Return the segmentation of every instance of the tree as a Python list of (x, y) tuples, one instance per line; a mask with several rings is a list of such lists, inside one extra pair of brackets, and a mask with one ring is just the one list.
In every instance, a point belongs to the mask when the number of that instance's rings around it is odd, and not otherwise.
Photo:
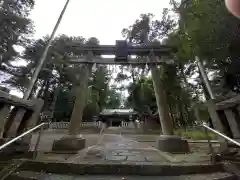
[(134, 110), (140, 113), (148, 113), (149, 115), (153, 115), (154, 112), (156, 112), (156, 108), (157, 108), (155, 96), (154, 92), (153, 83), (151, 78), (144, 78), (134, 83), (131, 83), (128, 88), (129, 93), (130, 93), (127, 99), (127, 104), (133, 108), (134, 108)]
[[(181, 76), (181, 71), (180, 64), (177, 63), (176, 65), (163, 65), (159, 68), (161, 72), (154, 75), (159, 77), (155, 77), (155, 81), (161, 82), (161, 90), (164, 86), (164, 91), (166, 91), (161, 93), (166, 93), (167, 99), (166, 104), (161, 104), (158, 108), (165, 107), (169, 108), (170, 114), (176, 125), (184, 125), (191, 124), (194, 120), (192, 115), (191, 108), (189, 101), (189, 97), (191, 98), (190, 92), (183, 86), (183, 79)], [(153, 16), (152, 14), (141, 15), (140, 19), (136, 20), (134, 24), (128, 28), (123, 30), (123, 35), (130, 41), (137, 43), (143, 43), (143, 32), (149, 34), (149, 38), (150, 43), (155, 43), (159, 44), (161, 39), (164, 38), (164, 44), (170, 45), (174, 44), (175, 45), (177, 41), (174, 35), (176, 27), (176, 23), (175, 22), (168, 13), (168, 9), (164, 9), (163, 16), (161, 20), (152, 20)], [(131, 86), (136, 88), (129, 89), (130, 93), (129, 99), (132, 101), (131, 105), (135, 108), (134, 104), (139, 105), (140, 98), (134, 90), (138, 89), (138, 80), (141, 79), (141, 75), (140, 78), (134, 78), (136, 83), (131, 85)], [(152, 96), (148, 96), (148, 103), (150, 103)], [(150, 67), (151, 70), (151, 66), (147, 66), (148, 72)], [(145, 107), (146, 110), (150, 107)], [(133, 99), (134, 96), (138, 97)], [(147, 112), (151, 115), (150, 111)], [(138, 74), (140, 74), (138, 69)], [(146, 102), (143, 103), (146, 105)], [(132, 102), (136, 101), (135, 103)], [(156, 103), (155, 106), (156, 109)], [(140, 81), (143, 86), (141, 81)]]
[[(61, 88), (63, 84), (71, 84), (74, 82), (74, 78), (72, 76), (72, 68), (67, 64), (67, 60), (65, 57), (65, 44), (76, 40), (84, 43), (85, 40), (81, 37), (68, 37), (65, 35), (61, 35), (55, 38), (53, 44), (49, 50), (45, 63), (39, 75), (38, 80), (35, 86), (33, 93), (34, 94), (38, 88), (38, 97), (43, 97), (47, 103), (49, 97), (51, 93), (58, 92), (56, 90), (58, 87)], [(49, 38), (48, 35), (42, 39), (38, 39), (27, 46), (25, 50), (22, 58), (27, 62), (27, 65), (25, 66), (18, 67), (17, 74), (16, 76), (13, 76), (5, 82), (5, 83), (18, 88), (23, 92), (25, 91), (28, 84), (33, 74), (35, 68), (37, 64)]]
[(0, 45), (1, 43), (0, 50), (0, 64), (5, 63), (11, 66), (10, 62), (12, 61), (19, 56), (19, 55), (16, 49), (16, 46), (27, 46), (25, 45), (29, 43), (28, 37), (33, 31), (32, 24), (31, 20), (27, 18), (31, 9), (33, 8), (34, 4), (34, 0), (20, 0), (16, 1), (14, 0), (10, 0), (6, 1), (2, 0), (0, 2), (1, 7), (0, 10), (0, 30)]
[[(95, 72), (92, 72), (92, 78), (90, 78), (88, 92), (88, 97), (86, 105), (83, 112), (83, 120), (89, 121), (93, 120), (93, 116), (98, 116), (101, 111), (106, 108), (117, 108), (119, 107), (121, 98), (119, 93), (114, 89), (109, 86), (110, 75), (108, 69), (104, 66), (99, 67), (99, 65)], [(75, 93), (77, 93), (73, 91), (73, 86), (65, 90), (61, 91), (57, 99), (55, 112), (54, 119), (59, 120), (57, 119), (62, 119), (68, 121), (70, 120), (71, 113), (72, 111), (75, 98)], [(67, 106), (65, 105), (68, 104)], [(65, 109), (63, 108), (66, 107)]]
[[(239, 38), (239, 20), (231, 15), (227, 10), (223, 1), (217, 0), (210, 1), (204, 0), (199, 0), (195, 1), (182, 1), (179, 4), (173, 1), (175, 11), (179, 14), (179, 27), (175, 37), (176, 37), (179, 50), (177, 56), (183, 61), (187, 62), (191, 59), (192, 61), (197, 54), (204, 62), (203, 62), (208, 71), (213, 72), (213, 81), (212, 85), (217, 94), (217, 98), (221, 99), (229, 94), (229, 89), (233, 90), (237, 83), (236, 82), (237, 78), (232, 74), (239, 74), (239, 72), (234, 72), (228, 68), (232, 64), (235, 68), (237, 63), (233, 63), (239, 56), (238, 48), (240, 43)], [(223, 86), (224, 82), (228, 86)], [(216, 87), (216, 82), (218, 82)]]
[(120, 93), (115, 89), (111, 87), (109, 87), (106, 99), (105, 100), (106, 104), (105, 102), (104, 107), (106, 109), (116, 109), (120, 107), (121, 103), (121, 98), (122, 98)]

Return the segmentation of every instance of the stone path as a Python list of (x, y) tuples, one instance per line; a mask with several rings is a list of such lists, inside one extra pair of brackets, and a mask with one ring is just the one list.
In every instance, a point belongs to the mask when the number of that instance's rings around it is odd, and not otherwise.
[[(33, 177), (37, 176), (44, 180), (58, 180), (62, 179), (71, 180), (101, 180), (105, 179), (116, 180), (135, 180), (140, 179), (145, 180), (149, 179), (176, 180), (208, 180), (228, 177), (229, 173), (219, 173), (214, 171), (214, 174), (199, 174), (174, 176), (174, 167), (176, 172), (180, 172), (179, 168), (186, 166), (187, 169), (193, 165), (200, 164), (202, 165), (209, 164), (209, 157), (204, 154), (196, 154), (192, 153), (188, 154), (176, 154), (164, 153), (145, 142), (139, 142), (130, 138), (128, 138), (118, 134), (102, 134), (104, 135), (92, 136), (88, 136), (95, 140), (90, 143), (88, 147), (82, 150), (77, 154), (48, 154), (44, 156), (39, 156), (37, 161), (54, 161), (50, 162), (47, 169), (52, 169), (53, 170), (48, 172), (58, 173), (67, 171), (67, 172), (71, 171), (77, 174), (82, 171), (89, 173), (91, 169), (94, 174), (102, 174), (98, 172), (110, 173), (114, 168), (113, 176), (97, 175), (62, 175), (58, 174), (36, 173), (30, 172), (32, 169), (23, 169), (19, 174)], [(149, 171), (147, 175), (152, 173), (154, 169), (162, 173), (166, 172), (163, 167), (170, 167), (170, 176), (121, 176), (117, 176), (117, 172), (125, 172), (129, 170), (136, 172), (139, 167), (144, 168), (140, 171)], [(44, 162), (43, 167), (46, 167), (46, 162)], [(55, 165), (59, 165), (57, 170)], [(37, 166), (42, 166), (42, 165), (37, 164)], [(54, 162), (62, 162), (60, 163), (56, 163)], [(40, 173), (43, 170), (39, 170)], [(31, 167), (35, 165), (32, 164)]]
[[(155, 142), (138, 142), (139, 136), (141, 140), (143, 138), (150, 139), (154, 137), (150, 135), (132, 136), (134, 135), (128, 136), (117, 134), (106, 134), (102, 135), (92, 134), (83, 134), (83, 136), (86, 140), (86, 148), (82, 150), (77, 154), (66, 154), (44, 153), (40, 153), (43, 152), (50, 152), (52, 145), (53, 141), (61, 138), (65, 134), (57, 133), (44, 133), (41, 139), (39, 148), (38, 149), (40, 152), (38, 156), (37, 160), (43, 160), (56, 162), (81, 163), (107, 163), (116, 163), (130, 164), (134, 163), (141, 164), (155, 164), (178, 163), (209, 163), (210, 159), (209, 155), (205, 152), (201, 151), (188, 154), (175, 154), (165, 153), (160, 151), (155, 148)], [(37, 135), (32, 138), (32, 147), (34, 147), (34, 142), (36, 141)]]
[(155, 162), (164, 163), (162, 162), (167, 162), (167, 159), (160, 155), (158, 150), (144, 143), (140, 143), (136, 141), (122, 137), (121, 135), (106, 134), (105, 133), (99, 141), (97, 145), (91, 147), (86, 151), (84, 155), (82, 153), (78, 156), (72, 157), (68, 159), (68, 162), (77, 163), (84, 162), (82, 161), (95, 162), (104, 162), (129, 163), (134, 163)]
[[(79, 152), (78, 154), (57, 154), (51, 153), (43, 154), (39, 153), (37, 160), (41, 160), (57, 162), (62, 162), (82, 164), (137, 164), (153, 164), (186, 163), (191, 164), (202, 163), (206, 164), (210, 163), (210, 159), (209, 155), (202, 153), (178, 154), (174, 154), (166, 153), (162, 152), (155, 148), (151, 145), (145, 142), (138, 142), (132, 139), (124, 137), (120, 135), (112, 134), (105, 134), (101, 136), (99, 135), (90, 136), (86, 136), (87, 142), (87, 147)], [(50, 145), (50, 142), (45, 142), (40, 146)], [(50, 141), (51, 137), (46, 140)], [(45, 138), (41, 139), (45, 141)]]

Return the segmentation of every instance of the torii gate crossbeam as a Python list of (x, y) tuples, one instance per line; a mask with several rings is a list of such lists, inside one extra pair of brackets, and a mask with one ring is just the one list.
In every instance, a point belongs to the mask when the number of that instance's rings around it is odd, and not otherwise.
[[(161, 57), (162, 56), (169, 56), (171, 53), (176, 51), (173, 47), (161, 45), (126, 45), (128, 46), (122, 48), (125, 52), (126, 50), (127, 55), (147, 56), (153, 52), (155, 56)], [(103, 55), (113, 55), (117, 54), (119, 49), (118, 49), (117, 45), (94, 45), (96, 46), (90, 45), (82, 45), (74, 44), (70, 44), (66, 46), (66, 50), (67, 52), (71, 52), (78, 55), (86, 55), (91, 50), (94, 56)]]

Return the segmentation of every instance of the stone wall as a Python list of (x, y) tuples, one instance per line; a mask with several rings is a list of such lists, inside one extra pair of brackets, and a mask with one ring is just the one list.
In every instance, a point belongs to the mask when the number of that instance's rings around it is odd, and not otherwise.
[[(68, 128), (70, 124), (70, 122), (51, 122), (49, 125), (49, 129), (68, 129)], [(101, 122), (83, 122), (79, 125), (82, 127), (94, 127), (101, 128)]]

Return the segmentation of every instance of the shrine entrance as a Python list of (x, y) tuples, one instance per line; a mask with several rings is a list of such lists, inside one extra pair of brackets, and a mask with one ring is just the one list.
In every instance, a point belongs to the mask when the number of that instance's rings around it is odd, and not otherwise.
[[(68, 145), (69, 148), (80, 149), (85, 147), (85, 140), (78, 137), (79, 132), (79, 125), (82, 121), (82, 115), (87, 96), (88, 82), (92, 69), (96, 64), (111, 65), (121, 65), (126, 66), (135, 65), (146, 65), (150, 67), (153, 81), (154, 88), (159, 115), (160, 123), (161, 121), (162, 134), (157, 141), (158, 145), (157, 146), (160, 150), (170, 152), (188, 152), (189, 150), (188, 144), (186, 140), (182, 140), (181, 137), (175, 136), (173, 132), (173, 123), (169, 113), (169, 109), (167, 103), (165, 90), (159, 78), (162, 64), (174, 64), (172, 53), (175, 51), (172, 47), (162, 45), (150, 44), (141, 44), (143, 45), (129, 43), (123, 40), (118, 40), (115, 45), (83, 45), (77, 42), (67, 45), (69, 63), (74, 64), (78, 64), (82, 67), (77, 75), (79, 77), (79, 84), (76, 96), (75, 104), (72, 113), (70, 127), (69, 125), (67, 140), (65, 137), (62, 139), (55, 142), (53, 146), (53, 150), (61, 150), (62, 144), (67, 142), (78, 141), (72, 146)], [(103, 55), (115, 55), (115, 58), (104, 58)], [(76, 144), (80, 144), (81, 147), (76, 147)], [(71, 141), (68, 140), (70, 137)]]

